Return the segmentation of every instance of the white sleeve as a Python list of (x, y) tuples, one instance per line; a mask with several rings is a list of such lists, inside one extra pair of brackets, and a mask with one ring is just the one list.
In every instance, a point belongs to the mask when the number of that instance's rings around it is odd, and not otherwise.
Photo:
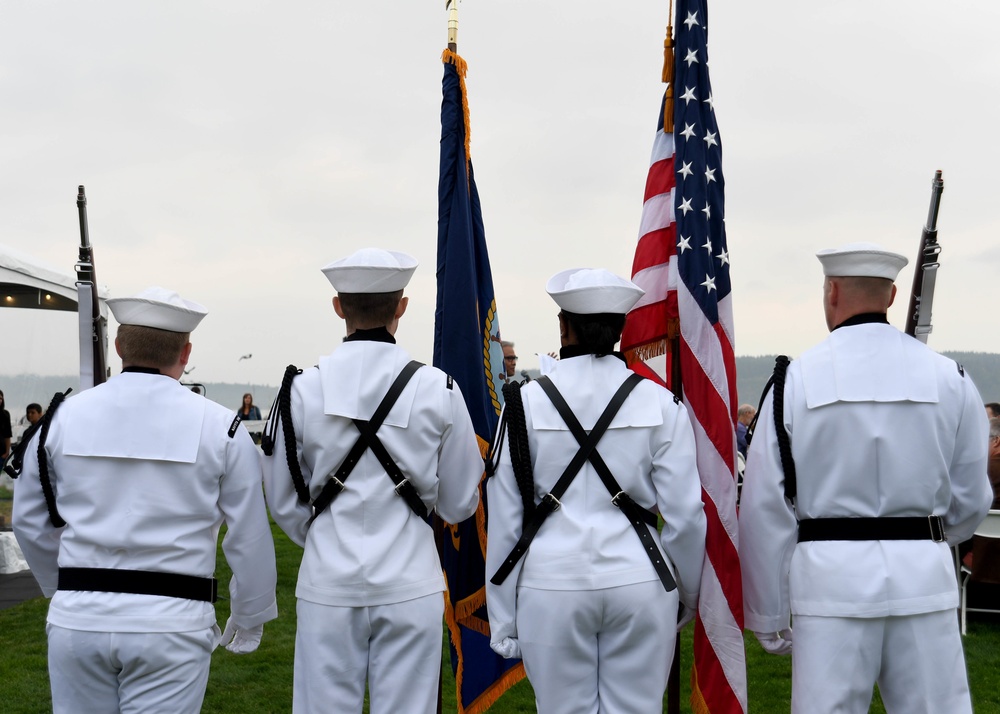
[(697, 606), (705, 555), (706, 522), (697, 465), (695, 437), (686, 409), (680, 406), (675, 410), (676, 418), (672, 419), (666, 413), (663, 427), (658, 428), (659, 440), (652, 459), (652, 479), (656, 493), (657, 505), (664, 522), (660, 537), (661, 546), (674, 567), (680, 601), (686, 606), (694, 610)]
[[(51, 521), (40, 481), (37, 454), (37, 433), (30, 443), (24, 457), (22, 473), (15, 483), (12, 517), (13, 531), (27, 563), (45, 596), (52, 597), (57, 590), (58, 578), (58, 559), (62, 529), (54, 527)], [(55, 472), (49, 459), (49, 474), (54, 492), (56, 488)]]
[[(781, 464), (773, 414), (773, 390), (764, 401), (749, 450), (741, 495), (739, 518), (739, 548), (743, 585), (745, 627), (755, 632), (777, 632), (789, 627), (790, 616), (789, 573), (791, 557), (797, 542), (797, 520), (791, 503), (784, 498), (784, 472)], [(790, 379), (785, 391), (786, 410), (791, 386)]]
[(254, 627), (277, 617), (276, 594), (276, 568), (274, 546), (261, 486), (261, 468), (260, 457), (248, 431), (240, 428), (226, 446), (226, 472), (221, 481), (219, 504), (227, 525), (227, 532), (222, 543), (223, 552), (232, 571), (230, 583), (231, 610), (233, 621), (244, 627)]
[(462, 395), (457, 383), (453, 383), (452, 389), (446, 390), (445, 404), (449, 412), (447, 417), (449, 421), (444, 432), (438, 454), (437, 472), (439, 481), (436, 511), (441, 518), (450, 523), (458, 523), (474, 515), (479, 503), (479, 486), (484, 470), (484, 461), (473, 425)]
[(486, 563), (486, 601), (491, 633), (491, 646), (495, 651), (506, 638), (516, 639), (516, 590), (523, 559), (514, 568), (501, 585), (494, 585), (490, 580), (513, 548), (521, 534), (523, 508), (515, 480), (507, 443), (503, 443), (496, 473), (487, 482), (488, 528)]
[(963, 406), (955, 442), (955, 448), (949, 467), (951, 490), (951, 501), (945, 517), (945, 529), (949, 545), (955, 545), (972, 537), (976, 528), (985, 517), (993, 501), (993, 490), (987, 474), (989, 421), (985, 417), (981, 396), (969, 377), (965, 375), (962, 386)]

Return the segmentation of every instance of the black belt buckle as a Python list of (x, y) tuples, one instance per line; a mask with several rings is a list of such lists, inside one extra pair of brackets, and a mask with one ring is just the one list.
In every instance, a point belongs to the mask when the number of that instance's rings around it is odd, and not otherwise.
[(939, 516), (933, 515), (929, 515), (928, 519), (931, 538), (934, 542), (946, 542), (946, 535), (943, 523), (943, 519)]
[(561, 507), (561, 503), (550, 491), (542, 497), (541, 502), (549, 507), (551, 511), (556, 511)]
[(628, 494), (625, 491), (621, 490), (616, 494), (615, 494), (611, 500), (612, 504), (619, 508), (622, 508), (622, 503), (624, 499), (628, 498)]
[(213, 577), (208, 579), (210, 582), (210, 594), (211, 598), (208, 602), (214, 603), (218, 601), (218, 580)]
[(395, 492), (401, 497), (404, 497), (404, 490), (410, 488), (411, 486), (410, 480), (407, 478), (402, 478), (394, 487)]

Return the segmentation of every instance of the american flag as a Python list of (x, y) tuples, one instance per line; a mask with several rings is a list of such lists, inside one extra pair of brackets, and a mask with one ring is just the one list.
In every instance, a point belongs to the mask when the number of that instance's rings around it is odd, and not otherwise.
[[(678, 0), (672, 83), (673, 109), (665, 129), (662, 103), (646, 186), (640, 231), (633, 266), (633, 280), (647, 292), (628, 317), (622, 341), (623, 350), (632, 356), (633, 368), (645, 374), (660, 374), (675, 393), (680, 385), (669, 383), (678, 359), (684, 399), (695, 430), (707, 522), (707, 557), (702, 577), (699, 613), (695, 627), (692, 710), (728, 714), (747, 711), (747, 698), (741, 579), (737, 549), (736, 488), (734, 480), (736, 385), (730, 266), (724, 222), (724, 183), (721, 165), (721, 146), (708, 73), (706, 0)], [(665, 342), (676, 331), (672, 326), (679, 327), (677, 358), (670, 355)]]

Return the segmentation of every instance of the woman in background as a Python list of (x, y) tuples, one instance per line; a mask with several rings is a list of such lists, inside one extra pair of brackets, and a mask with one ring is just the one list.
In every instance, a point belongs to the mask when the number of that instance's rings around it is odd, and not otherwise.
[(243, 421), (248, 421), (261, 420), (261, 413), (258, 407), (253, 404), (253, 399), (252, 394), (246, 392), (243, 396), (242, 404), (238, 412), (238, 414)]
[(10, 454), (11, 441), (12, 437), (12, 430), (10, 416), (9, 412), (6, 410), (4, 396), (2, 391), (0, 391), (0, 468), (5, 463)]

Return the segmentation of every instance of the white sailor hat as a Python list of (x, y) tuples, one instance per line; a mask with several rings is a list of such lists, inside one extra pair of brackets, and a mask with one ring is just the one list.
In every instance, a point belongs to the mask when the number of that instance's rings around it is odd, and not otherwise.
[(613, 313), (625, 315), (646, 292), (630, 281), (620, 277), (604, 269), (577, 269), (563, 270), (551, 277), (546, 286), (546, 290), (559, 307), (568, 312), (579, 314)]
[(838, 248), (821, 250), (816, 255), (822, 264), (825, 277), (870, 277), (883, 278), (895, 281), (900, 271), (909, 261), (902, 255), (888, 251), (875, 243), (860, 242), (847, 244)]
[(373, 248), (364, 248), (347, 257), (333, 262), (323, 267), (322, 271), (338, 293), (387, 293), (402, 290), (409, 282), (418, 264), (417, 260), (408, 254)]
[(146, 289), (134, 296), (108, 299), (107, 303), (115, 318), (119, 324), (149, 327), (173, 332), (186, 333), (192, 332), (207, 314), (207, 310), (204, 306), (181, 297), (174, 291), (155, 286)]

